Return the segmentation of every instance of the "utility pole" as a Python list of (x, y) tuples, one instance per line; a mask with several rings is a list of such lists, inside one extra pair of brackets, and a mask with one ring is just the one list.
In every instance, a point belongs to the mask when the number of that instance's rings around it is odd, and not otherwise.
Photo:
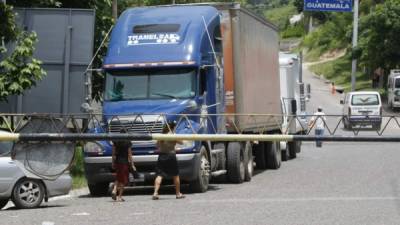
[(117, 0), (113, 0), (112, 3), (112, 16), (115, 22), (116, 20), (117, 22), (118, 14), (118, 4)]
[[(353, 30), (353, 40), (352, 47), (353, 51), (357, 46), (358, 34), (358, 12), (359, 0), (354, 0), (354, 9)], [(356, 83), (356, 76), (357, 64), (357, 60), (354, 58), (352, 60), (351, 83), (351, 91), (355, 91)], [(354, 57), (353, 54), (351, 55)]]

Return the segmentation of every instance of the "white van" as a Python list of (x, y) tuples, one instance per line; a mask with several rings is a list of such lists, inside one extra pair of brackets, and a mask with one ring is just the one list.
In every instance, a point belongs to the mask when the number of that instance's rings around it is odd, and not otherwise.
[(388, 89), (388, 104), (392, 109), (399, 108), (400, 108), (400, 70), (398, 69), (396, 70), (391, 70), (388, 79), (387, 87)]
[(371, 125), (373, 129), (380, 130), (382, 122), (382, 103), (381, 98), (379, 93), (375, 91), (357, 91), (353, 92), (346, 93), (345, 99), (340, 102), (343, 106), (343, 111), (344, 119), (343, 121), (345, 129), (350, 129), (354, 126), (359, 125), (364, 126)]

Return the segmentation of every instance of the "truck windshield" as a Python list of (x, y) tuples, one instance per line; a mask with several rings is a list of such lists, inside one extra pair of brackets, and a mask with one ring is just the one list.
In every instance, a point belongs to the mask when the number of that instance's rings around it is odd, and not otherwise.
[(189, 98), (195, 96), (196, 81), (195, 77), (196, 73), (196, 69), (151, 69), (149, 70), (122, 70), (108, 71), (106, 74), (106, 81), (105, 100), (112, 101), (132, 100), (139, 99), (157, 99), (180, 98)]
[(354, 105), (379, 105), (379, 99), (378, 95), (374, 94), (356, 94), (358, 95), (353, 95), (352, 98), (351, 104)]

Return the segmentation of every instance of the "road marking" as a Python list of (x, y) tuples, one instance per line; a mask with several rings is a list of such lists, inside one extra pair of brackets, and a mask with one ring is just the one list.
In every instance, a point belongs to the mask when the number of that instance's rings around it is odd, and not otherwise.
[(44, 221), (43, 220), (42, 225), (53, 225), (56, 223), (49, 221)]
[(79, 213), (74, 213), (70, 215), (77, 216), (89, 216), (90, 214), (86, 212), (83, 212)]
[(267, 202), (309, 202), (316, 201), (314, 202), (323, 201), (358, 201), (400, 201), (400, 197), (394, 197), (388, 196), (390, 197), (324, 197), (302, 198), (268, 198), (240, 199), (218, 199), (196, 200), (190, 200), (190, 202), (197, 203), (207, 203), (211, 202), (216, 203), (235, 203), (240, 202), (244, 203)]

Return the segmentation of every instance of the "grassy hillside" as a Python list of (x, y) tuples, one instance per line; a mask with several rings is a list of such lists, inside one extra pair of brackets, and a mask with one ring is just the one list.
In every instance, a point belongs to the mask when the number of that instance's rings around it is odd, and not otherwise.
[[(309, 69), (318, 75), (323, 76), (327, 79), (333, 81), (338, 86), (342, 87), (347, 91), (351, 91), (351, 58), (347, 55), (339, 58), (335, 60), (310, 66)], [(363, 72), (358, 71), (356, 75), (356, 90), (361, 90), (370, 89), (372, 82), (369, 77), (362, 73)]]

